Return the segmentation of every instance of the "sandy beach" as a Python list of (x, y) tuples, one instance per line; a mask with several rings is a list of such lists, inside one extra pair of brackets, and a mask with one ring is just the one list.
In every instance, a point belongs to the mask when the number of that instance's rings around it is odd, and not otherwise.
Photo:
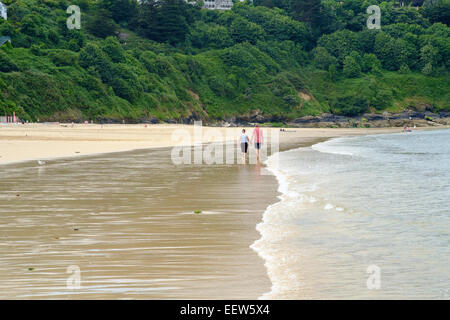
[[(2, 219), (0, 230), (1, 244), (0, 297), (8, 299), (58, 298), (75, 299), (115, 298), (122, 299), (255, 299), (270, 290), (271, 284), (262, 260), (249, 246), (260, 236), (255, 228), (267, 206), (277, 201), (277, 182), (274, 176), (260, 174), (261, 165), (174, 165), (170, 160), (170, 147), (179, 142), (172, 139), (174, 130), (194, 130), (193, 126), (163, 125), (150, 126), (138, 125), (114, 126), (86, 125), (33, 125), (17, 126), (0, 127), (0, 212)], [(334, 137), (341, 136), (399, 132), (399, 128), (387, 129), (290, 129), (286, 132), (280, 132), (280, 150), (310, 145)], [(216, 137), (209, 133), (203, 143), (237, 138), (240, 128), (214, 128)], [(75, 289), (67, 287), (68, 267), (80, 268), (81, 286)], [(47, 162), (43, 167), (36, 163), (35, 159), (43, 159)]]
[[(11, 124), (9, 125), (0, 125), (0, 164), (5, 164), (39, 159), (43, 160), (48, 159), (127, 151), (139, 149), (168, 147), (180, 144), (184, 144), (182, 140), (178, 139), (177, 133), (194, 138), (194, 126), (174, 125), (125, 125), (69, 124)], [(217, 135), (204, 135), (204, 143), (211, 142), (220, 142), (227, 139), (227, 134), (236, 134), (234, 130), (220, 128)]]
[[(170, 147), (181, 144), (192, 144), (195, 136), (194, 126), (184, 125), (125, 125), (71, 124), (11, 124), (7, 125), (0, 125), (0, 165), (25, 161), (72, 157), (153, 148)], [(401, 128), (373, 129), (313, 129), (309, 128), (301, 129), (295, 128), (282, 133), (280, 137), (280, 145), (285, 148), (293, 143), (314, 139), (326, 139), (335, 136), (393, 132), (399, 132)], [(203, 127), (201, 134), (201, 143), (218, 142), (233, 140), (239, 137), (241, 128), (215, 128)], [(185, 135), (192, 140), (185, 143), (179, 138), (178, 134)], [(280, 131), (276, 128), (267, 128), (266, 130)], [(247, 132), (251, 132), (251, 128), (247, 128)]]

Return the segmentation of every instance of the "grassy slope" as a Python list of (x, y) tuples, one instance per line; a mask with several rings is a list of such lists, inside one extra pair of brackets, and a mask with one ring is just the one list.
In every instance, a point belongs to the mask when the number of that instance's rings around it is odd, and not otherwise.
[[(331, 82), (327, 73), (289, 61), (283, 63), (276, 57), (271, 57), (254, 46), (247, 44), (240, 44), (228, 49), (206, 51), (191, 56), (180, 53), (172, 48), (146, 40), (127, 30), (121, 30), (131, 35), (123, 46), (126, 51), (126, 63), (134, 68), (136, 75), (143, 87), (141, 95), (132, 102), (119, 98), (111, 87), (102, 82), (95, 71), (80, 67), (78, 60), (79, 54), (45, 47), (37, 52), (27, 48), (9, 48), (5, 45), (1, 49), (18, 66), (18, 71), (0, 73), (0, 113), (16, 111), (19, 116), (31, 120), (43, 120), (126, 119), (130, 121), (139, 121), (154, 117), (164, 120), (182, 121), (189, 117), (213, 121), (261, 110), (265, 115), (274, 116), (273, 121), (334, 111), (330, 106), (339, 96), (364, 93), (374, 106), (382, 96), (389, 101), (388, 111), (395, 112), (410, 106), (421, 108), (432, 104), (435, 110), (450, 109), (450, 82), (448, 77), (428, 77), (418, 73), (402, 74), (391, 72), (384, 72), (378, 76), (366, 74), (356, 79), (340, 79)], [(65, 17), (64, 11), (45, 9), (43, 17), (45, 25), (54, 26), (57, 18)], [(68, 53), (73, 56), (73, 63), (58, 63), (54, 56), (64, 56)], [(298, 97), (299, 92), (308, 94), (312, 99), (306, 102)], [(87, 35), (87, 42), (102, 43), (99, 39)], [(151, 59), (142, 58), (145, 52), (151, 52)], [(371, 111), (379, 112), (383, 111), (372, 106)], [(64, 47), (64, 41), (54, 48)]]
[(434, 106), (434, 111), (445, 110), (450, 110), (450, 79), (447, 75), (430, 77), (417, 72), (413, 72), (406, 74), (402, 74), (395, 72), (383, 71), (382, 75), (375, 75), (367, 74), (355, 79), (339, 79), (335, 82), (329, 80), (328, 72), (313, 70), (307, 70), (307, 77), (312, 92), (315, 98), (319, 100), (322, 108), (305, 110), (305, 115), (309, 113), (312, 114), (323, 111), (331, 112), (329, 105), (334, 98), (346, 93), (353, 94), (362, 93), (376, 100), (380, 91), (386, 91), (392, 95), (392, 101), (389, 108), (378, 110), (374, 107), (369, 110), (376, 113), (385, 111), (392, 112), (400, 112), (407, 108), (414, 108), (421, 111), (424, 107)]

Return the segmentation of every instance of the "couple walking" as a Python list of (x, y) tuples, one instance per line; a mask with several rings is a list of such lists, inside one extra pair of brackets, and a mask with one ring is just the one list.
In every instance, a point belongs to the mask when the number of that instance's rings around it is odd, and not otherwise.
[(241, 148), (243, 160), (245, 161), (246, 156), (248, 152), (248, 147), (250, 142), (253, 144), (254, 142), (254, 147), (256, 151), (258, 162), (260, 158), (260, 150), (262, 146), (263, 142), (263, 133), (261, 129), (260, 129), (258, 125), (256, 125), (253, 131), (252, 136), (250, 141), (245, 130), (246, 129), (242, 129), (242, 133), (240, 139)]

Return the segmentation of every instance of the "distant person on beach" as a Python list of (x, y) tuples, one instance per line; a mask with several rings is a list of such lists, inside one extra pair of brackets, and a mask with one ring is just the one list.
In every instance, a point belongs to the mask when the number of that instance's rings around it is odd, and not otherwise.
[(252, 135), (251, 142), (254, 143), (254, 146), (256, 150), (258, 161), (260, 158), (260, 150), (262, 146), (263, 142), (263, 133), (261, 129), (260, 130), (259, 125), (256, 125)]
[(248, 150), (249, 139), (247, 135), (246, 134), (246, 130), (244, 129), (242, 129), (241, 137), (240, 138), (240, 142), (242, 154), (243, 162), (245, 162), (246, 157)]

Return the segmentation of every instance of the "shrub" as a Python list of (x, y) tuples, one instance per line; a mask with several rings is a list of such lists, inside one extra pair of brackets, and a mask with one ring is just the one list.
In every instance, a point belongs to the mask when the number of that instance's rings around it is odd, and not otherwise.
[(112, 81), (112, 86), (116, 95), (122, 98), (131, 102), (135, 101), (137, 96), (138, 96), (138, 92), (134, 90), (133, 89), (127, 82), (122, 79), (118, 78), (117, 78)]
[(334, 82), (335, 80), (336, 82), (338, 72), (337, 69), (336, 65), (335, 64), (331, 64), (333, 65), (330, 65), (328, 69), (328, 73), (330, 80)]
[(237, 42), (249, 42), (255, 44), (258, 40), (263, 39), (264, 35), (264, 30), (260, 26), (245, 19), (238, 16), (231, 25), (231, 34), (233, 39)]
[(96, 44), (91, 43), (81, 50), (79, 58), (80, 66), (84, 68), (88, 68), (92, 66), (100, 75), (103, 82), (107, 83), (111, 82), (113, 77), (112, 74), (112, 66), (110, 61), (107, 56)]
[(430, 66), (435, 66), (437, 62), (438, 58), (438, 50), (434, 47), (431, 45), (426, 45), (420, 49), (420, 61), (423, 67), (424, 67), (428, 64), (432, 65)]
[(115, 37), (107, 37), (103, 42), (101, 48), (109, 57), (112, 61), (116, 63), (123, 62), (126, 60), (125, 55), (125, 51)]
[(353, 51), (358, 49), (360, 45), (357, 37), (357, 33), (347, 30), (342, 30), (334, 33), (322, 36), (318, 41), (318, 45), (323, 47), (331, 54), (337, 58), (339, 63), (342, 64), (346, 56), (347, 56)]
[(339, 114), (347, 116), (356, 116), (362, 114), (366, 112), (368, 108), (368, 101), (366, 97), (354, 94), (349, 94), (338, 97), (332, 106), (333, 112)]
[(391, 90), (387, 90), (382, 89), (375, 91), (375, 95), (371, 100), (371, 106), (378, 110), (382, 110), (386, 108), (391, 106), (393, 101), (393, 95)]
[(57, 66), (73, 66), (77, 63), (78, 55), (75, 53), (71, 51), (67, 50), (61, 50), (58, 49), (54, 50), (50, 50), (48, 54), (49, 59)]
[(210, 88), (217, 96), (221, 96), (224, 97), (232, 94), (232, 87), (221, 78), (216, 76), (215, 76), (210, 79), (209, 79), (208, 83)]
[(0, 71), (3, 72), (7, 72), (18, 71), (18, 67), (17, 66), (12, 60), (4, 51), (0, 50)]
[(431, 75), (433, 71), (433, 68), (431, 63), (427, 63), (422, 69), (421, 72), (425, 75)]
[(367, 53), (362, 57), (362, 61), (361, 66), (363, 72), (367, 72), (372, 70), (376, 67), (381, 68), (381, 63), (375, 54), (367, 54)]
[(189, 36), (189, 39), (194, 47), (201, 48), (205, 48), (205, 47), (218, 49), (228, 47), (233, 45), (234, 43), (227, 28), (217, 25), (209, 25), (202, 23), (197, 23), (194, 27)]
[(292, 106), (290, 107), (296, 106), (300, 104), (300, 99), (298, 95), (287, 95), (283, 97), (283, 99), (287, 105)]
[(411, 70), (410, 69), (408, 65), (406, 64), (404, 64), (400, 67), (399, 72), (399, 73), (403, 74), (407, 74), (410, 73)]
[(101, 9), (96, 12), (87, 22), (87, 28), (89, 32), (96, 36), (101, 38), (105, 38), (115, 34), (118, 28), (118, 27), (114, 21), (111, 17), (111, 13), (107, 10)]
[(343, 73), (346, 77), (350, 78), (354, 78), (359, 77), (361, 72), (361, 68), (360, 66), (354, 58), (350, 56), (348, 56), (344, 58)]
[(331, 65), (335, 65), (337, 63), (337, 59), (329, 54), (327, 50), (323, 47), (318, 46), (315, 50), (314, 59), (314, 65), (318, 68), (324, 70), (328, 70), (328, 69)]

